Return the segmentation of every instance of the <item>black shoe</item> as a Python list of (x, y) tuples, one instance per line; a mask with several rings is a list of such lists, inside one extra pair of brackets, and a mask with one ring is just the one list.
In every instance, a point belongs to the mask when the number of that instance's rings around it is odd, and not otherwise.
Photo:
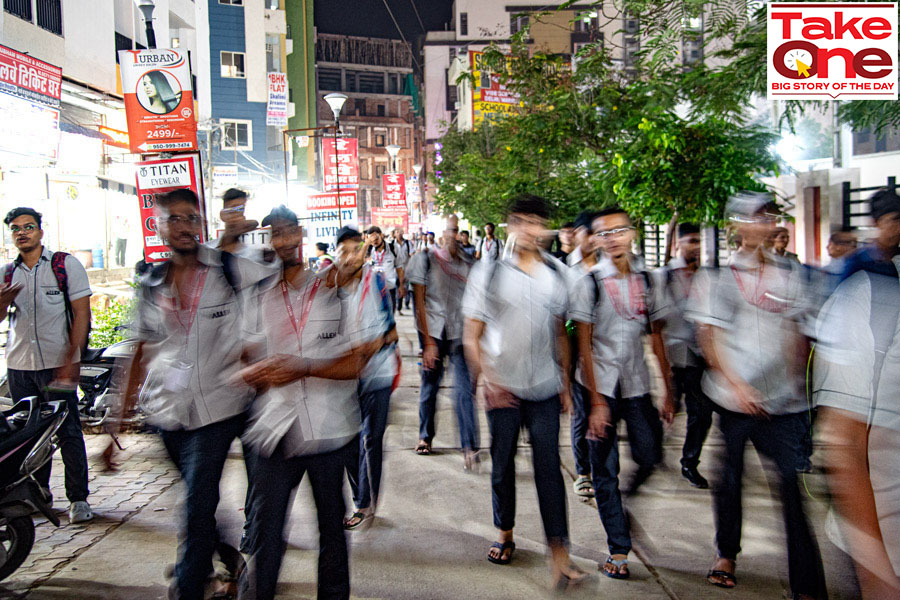
[(636, 495), (641, 485), (642, 485), (647, 481), (654, 471), (654, 468), (650, 467), (639, 467), (635, 473), (624, 493), (628, 496)]
[(698, 471), (696, 467), (689, 467), (683, 466), (681, 470), (682, 476), (689, 481), (692, 486), (699, 489), (708, 489), (709, 485), (708, 481)]

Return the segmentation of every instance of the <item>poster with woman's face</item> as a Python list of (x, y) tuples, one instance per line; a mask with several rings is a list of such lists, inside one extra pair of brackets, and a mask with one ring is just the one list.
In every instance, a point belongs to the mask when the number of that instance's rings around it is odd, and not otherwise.
[(140, 80), (137, 90), (137, 97), (139, 102), (144, 109), (155, 114), (167, 114), (177, 108), (181, 101), (181, 91), (178, 81), (171, 75), (163, 71), (157, 70), (146, 73)]

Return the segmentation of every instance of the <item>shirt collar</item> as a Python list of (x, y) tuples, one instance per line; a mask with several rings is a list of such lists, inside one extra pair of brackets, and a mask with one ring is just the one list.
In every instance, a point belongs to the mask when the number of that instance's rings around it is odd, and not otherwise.
[(668, 264), (669, 264), (670, 269), (674, 270), (679, 269), (683, 269), (687, 267), (687, 264), (683, 257), (677, 256), (671, 260)]
[[(619, 275), (619, 271), (609, 256), (604, 254), (595, 266), (590, 270), (596, 271), (600, 274), (601, 278), (614, 277)], [(632, 272), (636, 273), (644, 270), (644, 265), (643, 260), (639, 256), (629, 253), (629, 262)]]
[[(45, 261), (49, 262), (52, 260), (53, 252), (46, 247), (47, 246), (42, 246), (42, 252), (38, 262)], [(23, 259), (20, 253), (15, 259), (15, 263), (17, 266), (22, 264)]]

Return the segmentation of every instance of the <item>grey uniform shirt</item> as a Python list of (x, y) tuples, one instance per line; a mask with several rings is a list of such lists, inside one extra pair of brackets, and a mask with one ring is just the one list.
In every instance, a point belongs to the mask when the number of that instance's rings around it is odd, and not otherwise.
[[(359, 433), (361, 420), (357, 391), (358, 380), (337, 380), (314, 377), (308, 377), (287, 385), (269, 389), (254, 402), (249, 425), (244, 440), (266, 456), (270, 456), (281, 442), (286, 457), (320, 454), (339, 449), (348, 443)], [(361, 338), (356, 315), (350, 313), (340, 296), (340, 288), (327, 285), (328, 275), (333, 266), (314, 274), (306, 272), (300, 285), (286, 284), (288, 297), (300, 335), (291, 323), (280, 279), (262, 293), (256, 307), (256, 325), (262, 333), (263, 345), (258, 351), (264, 355), (287, 354), (312, 359), (338, 359), (352, 349)], [(309, 309), (304, 326), (303, 315), (307, 304)]]
[[(764, 267), (760, 270), (756, 255), (739, 252), (733, 255), (729, 266), (717, 271), (703, 269), (696, 275), (686, 316), (690, 320), (722, 329), (724, 333), (716, 336), (718, 359), (726, 363), (741, 378), (761, 393), (765, 408), (771, 414), (789, 414), (807, 410), (804, 388), (804, 378), (807, 356), (802, 350), (804, 346), (803, 332), (807, 325), (809, 301), (800, 264), (767, 252)], [(736, 412), (740, 409), (731, 387), (719, 372), (710, 369), (705, 372), (702, 385), (703, 391), (720, 406)]]
[[(340, 291), (345, 313), (357, 321), (356, 326), (359, 332), (359, 343), (366, 343), (383, 337), (396, 325), (390, 309), (390, 301), (386, 296), (386, 286), (376, 280), (377, 273), (370, 268), (366, 268), (360, 281), (350, 289), (344, 288)], [(361, 394), (391, 387), (400, 367), (400, 358), (395, 343), (385, 346), (370, 359), (360, 376), (359, 390)]]
[(477, 247), (478, 252), (480, 252), (480, 258), (479, 260), (488, 262), (497, 260), (501, 257), (504, 246), (504, 243), (495, 237), (493, 239), (489, 240), (485, 238), (482, 239)]
[[(647, 333), (649, 323), (665, 316), (665, 298), (659, 291), (658, 286), (647, 285), (648, 278), (639, 257), (631, 256), (632, 273), (627, 277), (618, 277), (618, 270), (609, 257), (604, 257), (585, 276), (573, 281), (570, 297), (569, 318), (575, 321), (593, 324), (592, 345), (594, 376), (598, 394), (615, 398), (617, 385), (622, 398), (636, 398), (650, 393), (650, 376), (644, 350), (643, 336)], [(579, 360), (575, 380), (584, 385), (583, 370)]]
[[(253, 304), (252, 293), (258, 280), (251, 275), (258, 272), (258, 265), (234, 256), (231, 269), (240, 297), (224, 275), (221, 251), (200, 245), (197, 257), (206, 272), (192, 322), (189, 306), (180, 306), (177, 290), (166, 281), (167, 266), (149, 272), (141, 282), (135, 328), (138, 339), (143, 342), (148, 374), (142, 390), (142, 397), (173, 408), (175, 416), (157, 424), (166, 429), (195, 429), (230, 418), (245, 411), (254, 394), (250, 387), (233, 378), (242, 367), (241, 356), (244, 348), (241, 330), (245, 328), (243, 307)], [(186, 364), (190, 372), (187, 390), (177, 391), (171, 388), (172, 371)]]
[(387, 285), (387, 289), (391, 290), (396, 288), (398, 276), (396, 271), (397, 267), (403, 265), (398, 265), (398, 250), (390, 241), (385, 240), (383, 247), (380, 249), (370, 247), (367, 257), (367, 262), (374, 270), (383, 274)]
[(558, 394), (561, 388), (560, 368), (555, 358), (560, 321), (566, 319), (567, 297), (565, 267), (550, 255), (544, 255), (545, 263), (537, 262), (531, 275), (518, 268), (517, 256), (493, 262), (481, 262), (473, 269), (463, 301), (463, 313), (465, 317), (486, 323), (481, 340), (482, 360), (494, 383), (519, 398), (536, 401), (545, 400)]
[(666, 303), (669, 308), (664, 319), (665, 323), (662, 333), (666, 349), (667, 357), (673, 367), (697, 367), (703, 365), (702, 354), (696, 337), (694, 324), (685, 319), (685, 314), (692, 284), (696, 272), (691, 272), (683, 258), (677, 257), (664, 266), (654, 271), (655, 282), (666, 295)]
[(425, 300), (426, 318), (430, 336), (437, 339), (458, 340), (462, 338), (463, 320), (461, 309), (462, 300), (472, 262), (466, 254), (460, 251), (456, 258), (452, 258), (447, 250), (433, 247), (416, 254), (410, 262), (407, 277), (411, 284), (427, 286)]
[(414, 252), (413, 243), (405, 239), (402, 242), (394, 240), (394, 246), (397, 251), (397, 255), (395, 262), (396, 267), (400, 268), (407, 269), (409, 261)]
[[(6, 357), (8, 369), (34, 371), (57, 368), (64, 365), (66, 350), (69, 344), (69, 327), (66, 314), (64, 297), (51, 266), (53, 252), (44, 247), (40, 258), (33, 268), (29, 268), (17, 258), (11, 282), (23, 286), (11, 306), (12, 313)], [(65, 264), (70, 302), (92, 295), (87, 274), (81, 263), (74, 256), (66, 256)], [(75, 350), (74, 361), (80, 361), (80, 349)]]

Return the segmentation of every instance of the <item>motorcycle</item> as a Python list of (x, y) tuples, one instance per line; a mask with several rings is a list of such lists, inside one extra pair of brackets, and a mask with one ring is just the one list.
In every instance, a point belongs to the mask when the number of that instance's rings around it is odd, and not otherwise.
[(2, 412), (0, 419), (0, 580), (7, 577), (20, 567), (31, 551), (35, 537), (35, 528), (32, 515), (36, 510), (56, 527), (61, 523), (49, 504), (49, 493), (42, 489), (34, 478), (34, 474), (50, 460), (58, 445), (56, 433), (67, 416), (66, 402), (56, 401), (41, 403), (37, 397), (29, 397), (18, 402), (10, 409)]
[[(86, 349), (82, 357), (77, 394), (79, 407), (79, 414), (82, 424), (87, 427), (100, 427), (116, 414), (121, 405), (121, 398), (125, 383), (124, 378), (124, 370), (136, 351), (138, 340), (128, 339), (105, 348)], [(142, 420), (142, 415), (138, 414), (125, 420), (126, 425), (138, 425)]]

